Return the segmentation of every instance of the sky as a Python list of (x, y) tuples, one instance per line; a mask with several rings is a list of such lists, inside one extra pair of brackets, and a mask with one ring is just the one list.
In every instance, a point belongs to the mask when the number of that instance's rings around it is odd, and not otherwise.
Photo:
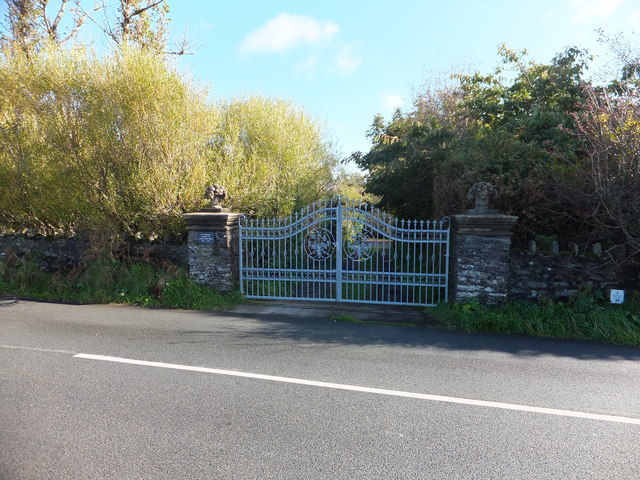
[(640, 44), (640, 0), (396, 0), (392, 2), (377, 0), (232, 0), (169, 0), (172, 32), (174, 39), (186, 34), (194, 54), (177, 58), (179, 68), (207, 87), (213, 99), (228, 99), (258, 94), (291, 100), (322, 123), (340, 158), (348, 157), (354, 151), (368, 151), (371, 144), (365, 135), (376, 113), (390, 118), (396, 108), (408, 110), (415, 94), (428, 86), (444, 85), (451, 73), (478, 71), (489, 74), (499, 64), (498, 47), (503, 43), (515, 50), (527, 49), (532, 60), (548, 63), (555, 54), (571, 46), (585, 48), (597, 56), (596, 65), (606, 65), (611, 53), (598, 39), (597, 28), (612, 36), (620, 33)]

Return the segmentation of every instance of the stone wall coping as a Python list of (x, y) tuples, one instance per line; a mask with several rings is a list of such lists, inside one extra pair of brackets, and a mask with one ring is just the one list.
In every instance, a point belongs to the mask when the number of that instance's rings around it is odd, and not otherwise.
[(455, 233), (461, 235), (498, 236), (511, 236), (513, 232), (513, 228), (519, 217), (502, 214), (460, 214), (458, 215), (452, 215)]
[(239, 218), (243, 215), (242, 213), (222, 212), (204, 211), (182, 214), (187, 224), (187, 230), (200, 230), (221, 229), (225, 229), (237, 227)]

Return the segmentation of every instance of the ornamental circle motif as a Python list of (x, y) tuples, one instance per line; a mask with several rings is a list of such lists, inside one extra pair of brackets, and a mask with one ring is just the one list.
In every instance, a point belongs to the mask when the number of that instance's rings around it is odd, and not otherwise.
[(373, 253), (372, 236), (367, 230), (362, 230), (346, 240), (345, 248), (346, 252), (349, 258), (356, 261), (365, 261), (372, 257)]
[(332, 255), (335, 249), (335, 240), (333, 235), (328, 229), (317, 227), (307, 232), (305, 239), (305, 250), (308, 256), (314, 260), (317, 261), (325, 260)]

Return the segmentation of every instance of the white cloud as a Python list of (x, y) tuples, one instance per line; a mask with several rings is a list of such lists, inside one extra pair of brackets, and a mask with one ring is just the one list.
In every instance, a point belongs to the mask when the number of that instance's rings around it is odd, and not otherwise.
[(312, 44), (329, 40), (339, 31), (339, 27), (331, 21), (319, 21), (313, 18), (301, 15), (294, 15), (286, 13), (281, 13), (264, 24), (261, 28), (250, 33), (242, 42), (240, 48), (243, 53), (282, 53), (306, 44)]
[(348, 74), (353, 73), (359, 66), (362, 62), (361, 59), (354, 54), (352, 45), (346, 44), (340, 48), (335, 56), (335, 67), (339, 73)]
[(574, 14), (571, 20), (576, 23), (585, 23), (594, 20), (601, 20), (615, 13), (621, 5), (628, 0), (570, 0), (570, 6)]
[(394, 93), (389, 93), (384, 96), (382, 100), (382, 104), (385, 109), (390, 110), (395, 110), (404, 106), (405, 102), (404, 98), (400, 94)]

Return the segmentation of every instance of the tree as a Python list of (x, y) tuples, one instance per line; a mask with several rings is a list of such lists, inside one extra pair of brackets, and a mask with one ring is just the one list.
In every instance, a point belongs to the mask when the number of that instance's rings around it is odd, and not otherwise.
[(165, 0), (120, 0), (116, 18), (104, 28), (107, 33), (120, 47), (133, 44), (143, 49), (147, 49), (156, 53), (161, 53), (165, 51), (166, 45), (169, 5)]
[[(578, 110), (584, 97), (582, 76), (589, 60), (586, 52), (572, 48), (558, 55), (548, 64), (540, 64), (527, 60), (525, 52), (514, 52), (503, 46), (500, 51), (504, 67), (500, 67), (493, 74), (453, 75), (457, 84), (450, 88), (424, 93), (416, 98), (413, 111), (403, 114), (399, 111), (387, 125), (378, 116), (369, 134), (374, 143), (369, 153), (352, 156), (357, 165), (368, 173), (367, 190), (382, 197), (380, 204), (398, 216), (429, 217), (460, 212), (465, 208), (465, 192), (472, 183), (483, 180), (492, 182), (500, 193), (497, 206), (505, 212), (520, 215), (521, 234), (554, 233), (555, 223), (549, 214), (551, 207), (546, 185), (560, 151), (570, 158), (581, 141), (570, 133), (574, 127), (573, 113)], [(513, 69), (510, 77), (505, 77), (505, 67)]]
[(222, 102), (219, 107), (221, 126), (210, 145), (210, 169), (214, 173), (216, 182), (226, 186), (231, 195), (230, 202), (236, 208), (251, 214), (263, 216), (286, 215), (326, 195), (332, 183), (332, 170), (336, 164), (335, 158), (319, 124), (298, 107), (287, 101), (256, 96), (252, 96), (245, 99)]
[(589, 241), (601, 241), (610, 247), (625, 246), (626, 254), (622, 259), (611, 256), (613, 261), (626, 260), (640, 254), (640, 89), (629, 88), (612, 95), (605, 90), (586, 87), (586, 100), (581, 110), (574, 114), (576, 126), (576, 137), (580, 139), (584, 153), (558, 172), (557, 192), (565, 206), (565, 214), (573, 221), (586, 226)]
[[(70, 0), (57, 0), (57, 8), (54, 8), (55, 16), (49, 15), (48, 9), (51, 5), (50, 0), (7, 0), (7, 11), (0, 40), (3, 45), (13, 45), (23, 53), (30, 54), (42, 47), (44, 43), (49, 42), (60, 45), (74, 38), (88, 15), (80, 6), (80, 0), (75, 0), (70, 8)], [(62, 33), (62, 21), (68, 11), (72, 17), (71, 26)]]
[(101, 232), (109, 238), (122, 234), (150, 236), (156, 233), (178, 233), (183, 227), (180, 213), (200, 207), (204, 189), (209, 180), (207, 145), (216, 132), (216, 112), (206, 101), (206, 92), (196, 88), (168, 65), (166, 59), (140, 49), (125, 49), (102, 59), (77, 51), (64, 52), (54, 49), (28, 59), (23, 56), (7, 57), (0, 64), (0, 185), (0, 223), (6, 228), (20, 229), (28, 227), (40, 232), (69, 231)]
[(372, 205), (379, 203), (380, 199), (371, 194), (367, 193), (365, 190), (366, 177), (360, 172), (349, 172), (342, 170), (336, 174), (334, 190), (336, 195), (340, 195), (345, 198), (363, 202)]

